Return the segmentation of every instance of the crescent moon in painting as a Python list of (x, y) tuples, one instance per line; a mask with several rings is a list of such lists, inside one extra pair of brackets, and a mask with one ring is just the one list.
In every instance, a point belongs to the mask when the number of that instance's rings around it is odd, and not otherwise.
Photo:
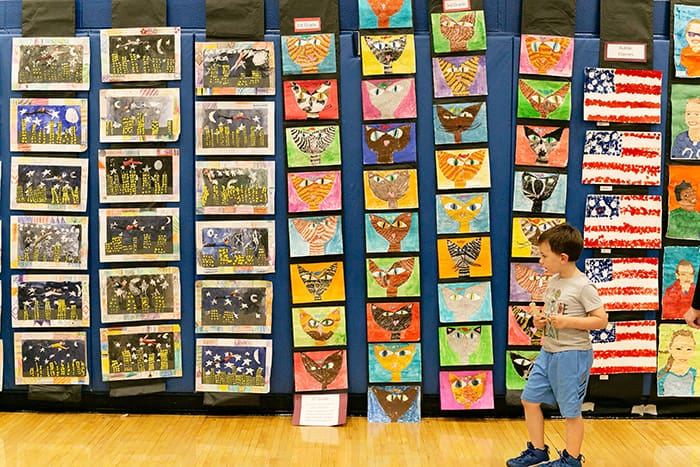
[(254, 358), (254, 359), (259, 366), (261, 364), (259, 356), (260, 349), (256, 349), (253, 354)]
[(166, 221), (165, 225), (167, 225), (171, 224), (172, 220), (172, 217), (169, 216), (165, 218), (168, 220)]
[(250, 299), (250, 301), (254, 303), (258, 303), (259, 299), (259, 298), (258, 294), (251, 294)]
[(208, 117), (209, 121), (213, 122), (211, 123), (216, 123), (216, 121), (213, 117), (213, 116), (216, 112), (216, 110), (209, 112)]
[(118, 109), (122, 108), (121, 107), (121, 105), (120, 100), (115, 100), (113, 104), (114, 107)]
[(77, 296), (80, 297), (82, 296), (82, 289), (80, 285), (76, 285), (77, 292)]
[(162, 39), (163, 41), (162, 37), (160, 40), (159, 38), (156, 44), (157, 53), (160, 55), (164, 55), (165, 53), (162, 48)]

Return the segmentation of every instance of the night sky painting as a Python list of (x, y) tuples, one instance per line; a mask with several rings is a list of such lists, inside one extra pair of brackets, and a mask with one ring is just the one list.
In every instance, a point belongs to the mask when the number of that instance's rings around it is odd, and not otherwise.
[(100, 89), (100, 142), (114, 142), (175, 141), (179, 138), (180, 128), (180, 116), (179, 89), (173, 88), (149, 88), (145, 89)]
[(207, 214), (274, 214), (274, 161), (196, 161), (196, 207), (198, 213)]
[(272, 341), (264, 339), (196, 339), (196, 373), (195, 377), (196, 391), (232, 392), (251, 393), (268, 393), (269, 389), (271, 362), (272, 358)]
[(110, 82), (161, 80), (177, 80), (181, 79), (180, 48), (180, 27), (163, 27), (157, 28), (104, 29), (100, 31), (101, 44), (102, 82)]
[(100, 281), (102, 322), (115, 322), (166, 319), (180, 319), (180, 279), (178, 267), (166, 268), (143, 268), (112, 270), (100, 270)]
[(209, 102), (196, 102), (195, 118), (196, 136), (196, 154), (230, 154), (253, 155), (274, 155), (274, 102), (239, 102), (231, 101)]
[(88, 217), (17, 216), (11, 216), (11, 268), (44, 269), (50, 268), (87, 269), (87, 233)]
[(195, 89), (197, 95), (275, 95), (275, 73), (274, 42), (195, 42)]
[(89, 90), (90, 82), (89, 78), (90, 50), (89, 37), (12, 37), (12, 90)]
[(100, 192), (100, 201), (125, 203), (140, 202), (156, 202), (179, 201), (179, 167), (180, 153), (179, 149), (160, 148), (162, 149), (134, 149), (112, 150), (99, 150)]
[(268, 281), (196, 281), (195, 286), (195, 317), (196, 333), (215, 333), (219, 332), (240, 333), (262, 333), (266, 334), (271, 332), (272, 297), (272, 283)]
[(86, 211), (87, 193), (88, 159), (40, 158), (12, 158), (12, 181), (11, 200), (10, 209), (40, 210)]
[(179, 325), (161, 325), (159, 326), (148, 326), (100, 329), (100, 335), (102, 362), (102, 381), (108, 381), (170, 377), (182, 377), (181, 337)]
[(64, 276), (60, 275), (12, 275), (12, 327), (85, 327), (90, 325), (89, 314), (90, 307), (89, 298), (89, 275)]
[(228, 221), (208, 223), (197, 222), (197, 274), (238, 273), (259, 273), (274, 272), (274, 254), (275, 250), (274, 221)]
[(24, 333), (18, 332), (14, 335), (15, 365), (15, 384), (19, 385), (32, 384), (89, 384), (89, 378), (87, 368), (86, 332), (60, 333)]
[(34, 98), (32, 99), (10, 99), (10, 127), (15, 130), (10, 132), (10, 150), (21, 152), (68, 152), (72, 151), (81, 152), (87, 150), (87, 99), (66, 99)]
[(100, 258), (101, 262), (116, 261), (132, 261), (140, 259), (148, 259), (165, 261), (170, 260), (179, 260), (180, 255), (179, 240), (179, 213), (177, 208), (157, 208), (153, 210), (100, 209)]

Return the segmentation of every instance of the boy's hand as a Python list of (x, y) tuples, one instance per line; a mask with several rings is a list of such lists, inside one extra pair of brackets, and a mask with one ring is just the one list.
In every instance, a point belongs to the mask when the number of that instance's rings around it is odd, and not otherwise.
[(549, 320), (552, 326), (556, 329), (562, 329), (566, 328), (569, 321), (569, 317), (562, 315), (561, 315), (554, 314), (549, 317)]
[(543, 329), (546, 325), (547, 319), (546, 315), (543, 311), (539, 310), (534, 302), (530, 302), (530, 312), (533, 317), (534, 324), (537, 329)]

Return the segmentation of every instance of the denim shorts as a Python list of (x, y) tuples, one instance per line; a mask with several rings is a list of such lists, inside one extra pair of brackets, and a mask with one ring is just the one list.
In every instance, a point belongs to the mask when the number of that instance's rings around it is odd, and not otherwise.
[(566, 418), (577, 418), (581, 413), (581, 409), (586, 392), (593, 359), (593, 350), (572, 350), (557, 352), (549, 352), (541, 350), (528, 377), (521, 399), (533, 403), (543, 403), (551, 405), (558, 405), (561, 415)]

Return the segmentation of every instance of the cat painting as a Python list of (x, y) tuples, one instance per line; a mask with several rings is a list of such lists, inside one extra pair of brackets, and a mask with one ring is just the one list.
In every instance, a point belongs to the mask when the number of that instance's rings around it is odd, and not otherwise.
[(521, 79), (518, 83), (519, 88), (517, 117), (522, 118), (557, 119), (564, 120), (568, 120), (570, 116), (570, 91), (571, 83), (567, 82), (526, 80)]
[(292, 80), (283, 82), (284, 90), (284, 116), (285, 120), (319, 120), (336, 119), (339, 117), (338, 106), (338, 87), (336, 79), (328, 79), (324, 80)]
[(400, 78), (402, 79), (384, 80), (363, 80), (362, 85), (363, 119), (368, 120), (391, 119), (404, 119), (416, 117), (416, 100), (414, 78)]
[[(370, 54), (382, 67), (382, 74), (389, 74), (405, 72), (406, 73), (415, 73), (415, 64), (413, 64), (413, 71), (409, 70), (395, 70), (393, 65), (402, 57), (409, 41), (413, 42), (413, 36), (404, 34), (402, 35), (370, 36), (363, 36), (363, 45)], [(363, 61), (370, 60), (369, 55), (363, 54)], [(363, 73), (366, 75), (371, 73)]]
[[(415, 161), (415, 128), (414, 124), (408, 123), (399, 125), (382, 123), (371, 125), (364, 125), (364, 140), (366, 148), (370, 150), (375, 157), (365, 154), (364, 159), (364, 163), (390, 164), (396, 162), (410, 162)], [(395, 160), (396, 153), (402, 153), (400, 160)], [(412, 151), (403, 151), (411, 145)]]
[[(294, 356), (295, 364), (295, 388), (297, 391), (343, 389), (347, 389), (347, 375), (346, 352), (343, 348), (335, 351), (327, 352), (316, 351), (314, 352), (295, 352)], [(307, 377), (309, 377), (313, 380), (309, 382)]]
[(523, 196), (532, 202), (531, 212), (535, 213), (539, 213), (543, 212), (543, 203), (551, 197), (555, 190), (559, 181), (559, 174), (555, 173), (544, 173), (522, 172), (521, 179), (521, 188)]
[(336, 274), (338, 267), (338, 263), (333, 263), (328, 267), (315, 272), (307, 269), (301, 265), (296, 265), (297, 272), (301, 280), (306, 288), (308, 293), (312, 295), (314, 300), (318, 301), (322, 300), (322, 296), (328, 289)]
[(482, 329), (480, 325), (474, 327), (449, 327), (445, 328), (445, 341), (453, 353), (457, 355), (460, 363), (465, 364), (469, 364), (472, 356), (479, 348), (481, 344)]
[[(374, 413), (373, 406), (375, 401), (389, 420), (394, 423), (404, 421), (418, 422), (420, 418), (420, 410), (416, 407), (420, 394), (420, 386), (393, 386), (371, 386), (368, 404), (368, 418), (370, 422), (374, 421), (377, 422), (384, 421)], [(408, 412), (413, 412), (412, 417)]]
[(484, 14), (482, 10), (473, 10), (469, 11), (437, 13), (431, 13), (431, 23), (433, 50), (436, 54), (455, 52), (486, 50), (486, 30), (484, 20)]
[(330, 171), (328, 172), (297, 172), (288, 174), (289, 208), (289, 212), (310, 211), (320, 211), (331, 210), (340, 208), (340, 173), (336, 171)]
[(529, 125), (517, 125), (516, 130), (516, 136), (515, 165), (556, 167), (564, 169), (568, 164), (569, 128), (568, 127)]
[(436, 160), (438, 168), (443, 177), (453, 183), (453, 188), (466, 188), (469, 181), (476, 176), (483, 167), (484, 161), (488, 154), (487, 148), (478, 150), (448, 151), (436, 150)]
[(411, 257), (401, 259), (394, 261), (388, 268), (382, 268), (372, 259), (367, 259), (368, 268), (371, 277), (381, 289), (385, 289), (387, 297), (396, 297), (398, 293), (398, 289), (409, 281), (413, 273), (415, 264), (415, 258)]
[(437, 221), (437, 234), (454, 233), (489, 232), (489, 216), (488, 193), (477, 193), (463, 195), (459, 194), (451, 195), (447, 194), (443, 195), (437, 195), (436, 199)]
[[(339, 128), (335, 126), (322, 126), (318, 127), (292, 127), (287, 129), (288, 140), (287, 145), (291, 141), (296, 149), (308, 157), (308, 162), (303, 165), (317, 166), (321, 165), (321, 155), (334, 144), (338, 146), (338, 138), (335, 137), (339, 132)], [(339, 148), (335, 148), (338, 153), (337, 160), (325, 161), (340, 163)], [(302, 164), (293, 164), (297, 166)]]
[(479, 142), (483, 142), (487, 141), (486, 107), (484, 102), (479, 102), (475, 103), (458, 103), (439, 105), (434, 105), (434, 110), (435, 144), (455, 144)]
[(544, 270), (542, 266), (537, 263), (511, 263), (511, 286), (510, 301), (516, 302), (519, 301), (542, 301), (544, 293), (549, 276)]
[[(367, 0), (360, 2), (360, 29), (369, 28), (384, 29), (391, 28), (412, 27), (412, 17), (411, 1), (405, 0)], [(376, 24), (372, 24), (369, 13), (366, 9), (365, 2), (376, 19)], [(401, 12), (402, 9), (407, 11)]]
[(335, 306), (331, 311), (327, 311), (319, 316), (319, 312), (314, 313), (301, 309), (298, 310), (299, 316), (299, 324), (303, 331), (313, 340), (315, 345), (320, 346), (327, 345), (327, 342), (332, 338), (339, 327), (341, 320), (341, 309)]
[(321, 218), (294, 218), (289, 221), (300, 236), (308, 245), (308, 255), (315, 256), (321, 256), (327, 254), (326, 249), (326, 244), (336, 235), (340, 216), (329, 216)]
[[(537, 329), (534, 324), (534, 313), (540, 312), (540, 307), (529, 307), (517, 305), (509, 307), (510, 314), (509, 325), (509, 336), (508, 343), (511, 345), (540, 345), (543, 333), (543, 329)], [(516, 328), (511, 330), (510, 327)]]
[(412, 213), (408, 212), (400, 214), (390, 221), (379, 215), (373, 214), (369, 214), (369, 219), (372, 226), (376, 232), (388, 242), (388, 247), (387, 252), (401, 252), (401, 243), (410, 230), (413, 218)]
[(564, 128), (558, 128), (552, 131), (542, 135), (539, 134), (534, 130), (527, 126), (524, 126), (523, 128), (531, 149), (536, 156), (536, 164), (547, 164), (549, 161), (548, 157), (550, 152), (553, 152), (557, 147), (560, 141)]
[[(365, 171), (366, 193), (368, 188), (371, 195), (382, 202), (386, 203), (383, 207), (388, 209), (407, 208), (417, 207), (417, 201), (416, 197), (417, 191), (415, 170), (402, 169), (394, 171)], [(372, 200), (366, 198), (367, 208), (371, 208), (378, 203), (371, 203)]]
[(521, 38), (520, 61), (520, 74), (535, 74), (553, 76), (571, 77), (574, 45), (573, 39), (568, 37), (535, 35), (523, 34)]
[(493, 391), (493, 378), (492, 371), (488, 370), (446, 370), (439, 373), (441, 410), (461, 410), (490, 409), (494, 408)]
[(370, 350), (372, 357), (372, 363), (376, 362), (380, 368), (371, 368), (370, 382), (405, 382), (414, 381), (420, 378), (420, 344), (414, 343), (408, 344), (369, 344)]
[(477, 320), (485, 314), (483, 308), (487, 308), (490, 316), (491, 290), (489, 282), (475, 282), (473, 283), (438, 284), (440, 312), (440, 322), (445, 322), (449, 323), (470, 321)]
[(438, 98), (482, 96), (487, 94), (486, 66), (485, 55), (477, 56), (437, 57), (433, 59), (433, 71), (434, 97)]
[(458, 277), (470, 277), (470, 268), (472, 265), (481, 266), (476, 261), (481, 253), (481, 246), (482, 238), (478, 237), (472, 240), (469, 240), (462, 246), (451, 240), (447, 239), (447, 246), (450, 257), (453, 263), (453, 267), (457, 270)]
[(548, 218), (528, 217), (514, 218), (514, 226), (512, 256), (516, 257), (521, 256), (539, 258), (540, 254), (538, 243), (539, 238), (542, 233), (559, 224), (564, 222), (564, 218)]
[[(287, 36), (283, 37), (283, 57), (283, 70), (285, 74), (308, 74), (331, 73), (336, 71), (335, 60), (335, 55), (329, 57), (330, 52), (336, 53), (334, 45), (335, 37), (333, 34), (319, 34)], [(321, 62), (328, 61), (321, 68)], [(292, 67), (293, 63), (297, 67)]]
[(449, 372), (449, 379), (452, 396), (457, 403), (465, 409), (471, 409), (473, 404), (480, 400), (483, 396), (486, 389), (486, 372), (479, 372), (461, 375)]
[(394, 341), (401, 340), (401, 333), (407, 329), (413, 323), (413, 313), (414, 303), (399, 304), (399, 307), (387, 306), (381, 304), (371, 303), (367, 305), (370, 309), (373, 321), (382, 329), (389, 332), (390, 336), (389, 340)]

